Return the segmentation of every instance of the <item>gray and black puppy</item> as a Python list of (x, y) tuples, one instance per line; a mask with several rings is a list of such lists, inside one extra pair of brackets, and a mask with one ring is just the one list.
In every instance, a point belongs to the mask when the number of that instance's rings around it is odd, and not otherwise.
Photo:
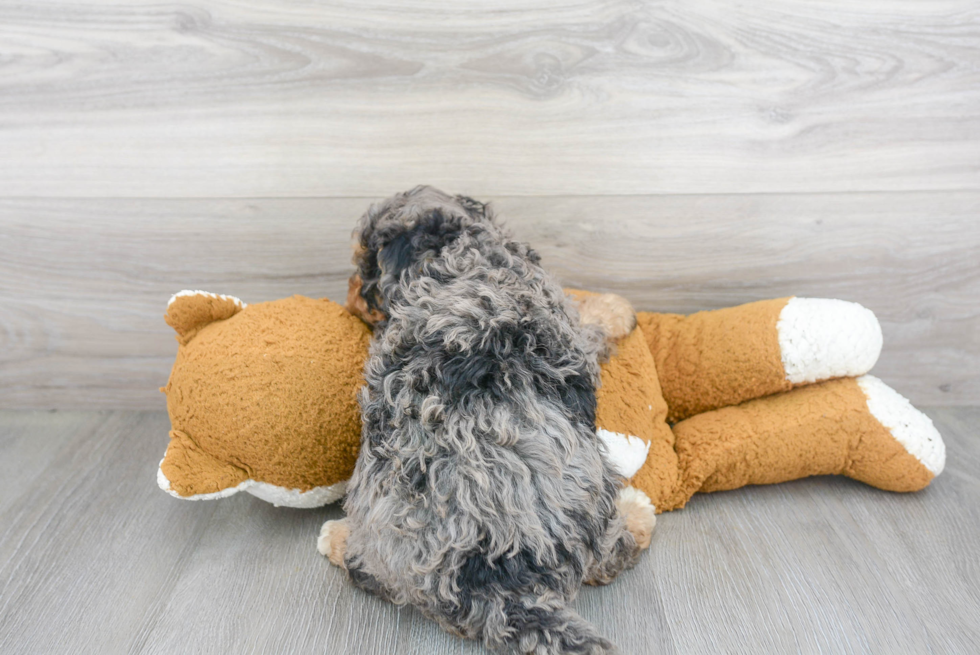
[(490, 648), (515, 653), (606, 653), (614, 647), (568, 606), (582, 584), (605, 584), (634, 562), (649, 543), (654, 521), (653, 508), (643, 493), (627, 487), (609, 464), (595, 431), (596, 389), (607, 340), (625, 335), (636, 321), (628, 302), (611, 295), (584, 306), (581, 317), (556, 281), (544, 271), (535, 252), (509, 235), (483, 203), (419, 186), (371, 207), (358, 224), (348, 308), (376, 326), (360, 400), (363, 417), (361, 449), (344, 506), (348, 517), (324, 524), (318, 543), (319, 551), (347, 570), (354, 584), (399, 604), (411, 603), (453, 633), (482, 641)]

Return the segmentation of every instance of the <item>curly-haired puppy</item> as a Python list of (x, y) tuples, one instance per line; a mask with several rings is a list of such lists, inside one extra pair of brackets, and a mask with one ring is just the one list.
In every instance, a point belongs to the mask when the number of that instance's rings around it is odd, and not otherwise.
[(347, 519), (325, 523), (318, 544), (320, 551), (345, 568), (356, 585), (399, 604), (410, 603), (451, 631), (510, 653), (605, 653), (614, 648), (567, 605), (583, 583), (605, 584), (634, 562), (649, 543), (654, 511), (643, 493), (627, 488), (607, 462), (595, 429), (596, 389), (606, 338), (623, 336), (635, 322), (629, 304), (614, 295), (586, 305), (594, 311), (581, 319), (558, 283), (541, 268), (537, 253), (512, 239), (483, 203), (422, 186), (371, 207), (359, 223), (348, 307), (376, 326), (360, 399), (363, 416), (362, 446), (344, 505)]

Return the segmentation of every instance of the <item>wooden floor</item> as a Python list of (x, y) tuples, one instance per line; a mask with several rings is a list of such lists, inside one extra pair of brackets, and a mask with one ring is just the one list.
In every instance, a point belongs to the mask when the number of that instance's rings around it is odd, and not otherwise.
[[(167, 443), (168, 417), (158, 412), (0, 412), (0, 653), (253, 653), (406, 654), (483, 653), (482, 646), (450, 636), (410, 608), (399, 609), (355, 589), (314, 550), (320, 522), (341, 514), (337, 506), (316, 510), (278, 509), (244, 494), (222, 501), (194, 502), (175, 500), (156, 488), (154, 471)], [(627, 654), (732, 652), (877, 653), (980, 653), (980, 433), (980, 408), (927, 409), (946, 439), (949, 454), (947, 470), (925, 491), (909, 495), (888, 494), (846, 479), (820, 478), (696, 497), (686, 509), (660, 516), (652, 547), (637, 566), (606, 588), (584, 589), (576, 606)]]

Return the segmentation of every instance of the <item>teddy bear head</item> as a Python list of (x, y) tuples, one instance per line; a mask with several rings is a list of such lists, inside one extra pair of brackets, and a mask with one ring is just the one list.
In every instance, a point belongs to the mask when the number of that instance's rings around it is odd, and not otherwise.
[(298, 296), (248, 306), (234, 297), (187, 290), (172, 297), (164, 319), (177, 331), (178, 353), (165, 392), (172, 427), (169, 446), (159, 468), (158, 483), (168, 494), (187, 499), (223, 498), (243, 490), (275, 504), (296, 507), (315, 507), (341, 498), (354, 467), (360, 443), (360, 414), (355, 394), (363, 383), (362, 370), (370, 337), (369, 328), (337, 303)]

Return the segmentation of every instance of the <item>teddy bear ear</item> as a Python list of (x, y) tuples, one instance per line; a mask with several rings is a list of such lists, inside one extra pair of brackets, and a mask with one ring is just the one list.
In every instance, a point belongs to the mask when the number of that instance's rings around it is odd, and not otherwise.
[(171, 440), (164, 457), (160, 464), (157, 475), (159, 487), (171, 495), (179, 498), (195, 500), (210, 499), (227, 497), (247, 488), (251, 483), (248, 473), (239, 467), (219, 460), (205, 452), (186, 434), (178, 430), (171, 430), (170, 435)]
[(239, 299), (233, 296), (215, 294), (203, 291), (196, 291), (184, 290), (172, 296), (168, 304), (165, 320), (178, 334), (178, 340), (185, 345), (200, 329), (210, 323), (229, 318), (245, 308), (246, 304)]

